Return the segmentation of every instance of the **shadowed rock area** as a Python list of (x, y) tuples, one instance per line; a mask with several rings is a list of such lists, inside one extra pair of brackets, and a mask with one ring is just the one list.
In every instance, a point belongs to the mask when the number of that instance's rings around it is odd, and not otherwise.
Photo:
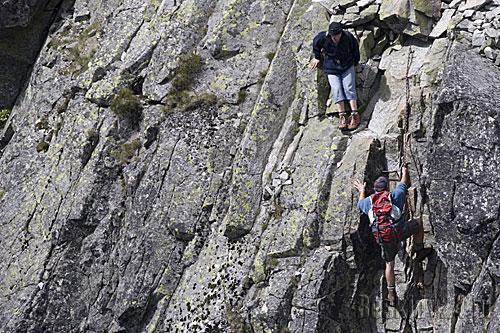
[[(419, 1), (415, 0), (293, 0), (281, 1), (203, 0), (159, 1), (119, 0), (3, 1), (0, 5), (0, 263), (0, 332), (429, 332), (498, 332), (500, 328), (500, 203), (498, 199), (500, 160), (500, 2), (496, 0)], [(411, 183), (406, 213), (423, 219), (426, 246), (433, 246), (433, 254), (420, 264), (410, 259), (410, 240), (396, 258), (397, 307), (387, 307), (381, 254), (370, 233), (367, 218), (359, 213), (352, 179), (364, 179), (370, 189), (375, 178), (388, 170), (393, 187), (402, 161), (410, 162)], [(329, 89), (325, 74), (308, 69), (314, 36), (334, 21), (341, 22), (359, 39), (361, 62), (356, 71), (362, 123), (354, 132), (340, 132), (335, 106), (326, 107)]]

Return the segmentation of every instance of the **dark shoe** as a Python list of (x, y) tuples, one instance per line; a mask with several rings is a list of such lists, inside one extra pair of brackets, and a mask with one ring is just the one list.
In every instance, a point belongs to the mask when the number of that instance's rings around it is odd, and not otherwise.
[(349, 123), (348, 128), (349, 130), (353, 130), (357, 128), (359, 126), (360, 122), (360, 116), (358, 112), (354, 111), (353, 111), (349, 117)]
[(343, 130), (347, 128), (347, 120), (346, 113), (340, 113), (339, 116), (339, 123), (338, 128), (342, 130)]
[(433, 251), (433, 249), (431, 248), (422, 248), (422, 249), (415, 251), (414, 261), (421, 262), (430, 255)]

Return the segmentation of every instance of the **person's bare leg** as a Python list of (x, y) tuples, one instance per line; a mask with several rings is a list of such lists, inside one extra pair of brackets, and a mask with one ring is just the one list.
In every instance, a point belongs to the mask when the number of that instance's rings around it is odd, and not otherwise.
[(357, 104), (357, 100), (350, 100), (349, 102), (351, 110), (356, 111), (358, 110)]
[(389, 303), (391, 306), (395, 306), (397, 302), (397, 296), (395, 288), (395, 279), (394, 268), (395, 262), (394, 260), (390, 262), (386, 262), (385, 271), (385, 276), (387, 284), (388, 294), (388, 299)]
[(348, 128), (349, 130), (353, 130), (357, 128), (359, 126), (360, 122), (360, 116), (358, 112), (357, 111), (357, 101), (355, 100), (349, 100), (350, 107), (352, 112), (348, 120)]
[(386, 281), (388, 286), (395, 286), (395, 277), (394, 268), (395, 262), (394, 260), (390, 262), (386, 262), (385, 269), (385, 275)]
[(344, 101), (340, 101), (336, 103), (337, 105), (337, 106), (339, 113), (344, 113), (345, 111), (345, 105)]

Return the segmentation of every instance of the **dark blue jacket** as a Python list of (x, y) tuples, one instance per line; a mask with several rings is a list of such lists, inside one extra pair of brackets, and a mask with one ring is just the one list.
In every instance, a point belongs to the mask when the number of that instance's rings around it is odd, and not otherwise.
[[(325, 73), (328, 74), (340, 75), (343, 73), (353, 65), (358, 65), (360, 58), (358, 42), (355, 37), (348, 31), (343, 31), (338, 45), (335, 45), (330, 36), (327, 35), (327, 32), (321, 32), (317, 34), (313, 41), (313, 52), (316, 59), (323, 61), (322, 67)], [(320, 56), (324, 52), (324, 59)]]

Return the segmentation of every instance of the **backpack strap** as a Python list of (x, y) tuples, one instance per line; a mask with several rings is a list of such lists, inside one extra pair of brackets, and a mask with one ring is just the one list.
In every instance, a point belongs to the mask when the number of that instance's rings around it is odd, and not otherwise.
[(372, 201), (373, 194), (369, 196), (370, 204), (370, 208), (367, 215), (368, 215), (370, 221), (370, 225), (372, 225), (377, 219), (376, 215), (373, 210), (373, 199)]
[(368, 215), (370, 222), (370, 226), (372, 230), (374, 229), (378, 230), (376, 231), (377, 243), (381, 244), (382, 242), (381, 233), (381, 229), (379, 225), (377, 216), (373, 210), (373, 198), (376, 194), (373, 194), (369, 196), (370, 204), (370, 208), (368, 214)]

